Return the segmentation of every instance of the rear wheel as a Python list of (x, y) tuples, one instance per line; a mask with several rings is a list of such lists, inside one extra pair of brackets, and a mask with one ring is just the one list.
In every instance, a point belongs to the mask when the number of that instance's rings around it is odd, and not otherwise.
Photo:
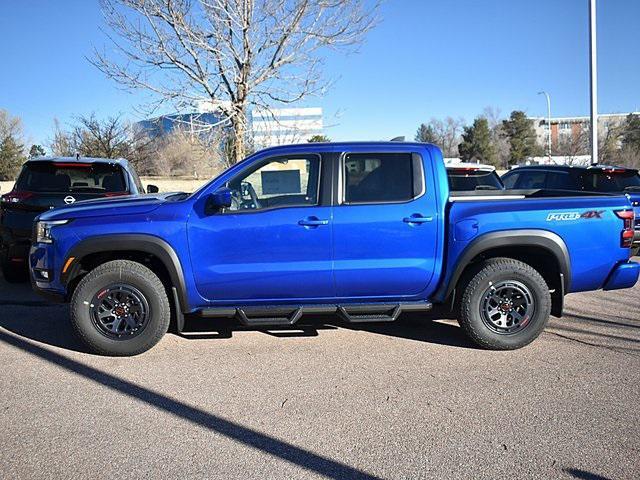
[(517, 260), (506, 258), (497, 258), (488, 260), (479, 265), (469, 276), (463, 288), (459, 320), (461, 326), (473, 341), (483, 348), (499, 350), (507, 350), (520, 348), (528, 344), (538, 337), (547, 324), (551, 307), (551, 298), (547, 284), (540, 274), (530, 266)]
[(128, 356), (140, 354), (154, 346), (167, 331), (170, 320), (170, 306), (164, 286), (160, 280), (150, 269), (136, 262), (124, 260), (115, 260), (98, 266), (81, 280), (73, 295), (71, 302), (71, 322), (78, 336), (92, 353), (114, 356)]

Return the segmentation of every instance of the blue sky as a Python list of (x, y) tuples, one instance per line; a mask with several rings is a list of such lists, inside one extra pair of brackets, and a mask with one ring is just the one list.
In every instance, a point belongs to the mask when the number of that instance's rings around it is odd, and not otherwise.
[[(387, 139), (397, 135), (412, 137), (419, 123), (433, 117), (460, 116), (470, 121), (487, 106), (498, 107), (505, 116), (513, 109), (521, 109), (532, 115), (545, 115), (547, 103), (537, 93), (541, 88), (551, 93), (553, 116), (588, 115), (588, 0), (387, 0), (380, 13), (382, 21), (355, 55), (332, 54), (326, 62), (326, 77), (337, 81), (324, 97), (307, 100), (306, 105), (324, 107), (328, 135), (336, 140), (357, 139)], [(22, 117), (30, 141), (47, 144), (55, 116), (64, 124), (72, 121), (73, 116), (95, 112), (99, 117), (119, 113), (132, 120), (141, 118), (133, 109), (145, 100), (142, 94), (124, 92), (87, 62), (93, 46), (106, 44), (101, 31), (102, 17), (96, 0), (3, 0), (0, 4), (0, 56), (2, 63), (0, 78), (0, 107)], [(640, 0), (598, 0), (599, 82), (600, 112), (621, 112), (640, 109), (640, 43), (639, 38)]]

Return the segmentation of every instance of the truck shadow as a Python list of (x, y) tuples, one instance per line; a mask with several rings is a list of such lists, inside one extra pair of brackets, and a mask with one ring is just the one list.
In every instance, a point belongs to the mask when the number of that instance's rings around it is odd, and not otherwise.
[(233, 337), (234, 332), (240, 332), (253, 331), (279, 338), (289, 338), (312, 337), (318, 336), (322, 330), (343, 329), (366, 332), (404, 339), (448, 346), (476, 349), (476, 347), (456, 324), (440, 322), (438, 317), (414, 313), (402, 315), (396, 322), (382, 323), (346, 323), (336, 316), (305, 317), (294, 326), (267, 328), (248, 327), (240, 325), (237, 321), (230, 319), (216, 319), (214, 324), (211, 319), (196, 318), (188, 318), (186, 324), (187, 328), (181, 336), (188, 339), (229, 339)]

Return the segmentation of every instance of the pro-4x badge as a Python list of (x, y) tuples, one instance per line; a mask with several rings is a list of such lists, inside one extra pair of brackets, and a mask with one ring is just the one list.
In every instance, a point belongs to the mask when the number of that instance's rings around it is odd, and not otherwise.
[(567, 212), (549, 213), (546, 220), (549, 221), (568, 221), (582, 219), (599, 219), (603, 218), (604, 210), (591, 210), (580, 213), (581, 212)]

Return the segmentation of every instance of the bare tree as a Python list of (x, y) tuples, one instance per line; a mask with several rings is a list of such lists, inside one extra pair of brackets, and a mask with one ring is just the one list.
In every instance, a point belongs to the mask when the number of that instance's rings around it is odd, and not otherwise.
[(565, 157), (565, 162), (570, 165), (577, 163), (580, 163), (577, 157), (579, 156), (588, 154), (590, 135), (589, 128), (582, 125), (579, 125), (576, 129), (572, 129), (570, 133), (566, 135), (561, 135), (558, 139), (557, 146), (551, 150), (553, 154)]
[(179, 110), (192, 107), (205, 101), (216, 107), (230, 124), (232, 132), (232, 159), (235, 163), (244, 157), (248, 107), (253, 105), (268, 108), (273, 104), (292, 103), (323, 90), (327, 83), (322, 80), (321, 53), (325, 48), (352, 47), (360, 43), (375, 23), (377, 2), (371, 8), (366, 0), (102, 0), (102, 8), (116, 52), (96, 51), (92, 63), (125, 88), (142, 89), (153, 93), (155, 108), (168, 102)]
[(53, 156), (64, 157), (69, 157), (75, 155), (76, 152), (72, 144), (71, 134), (67, 131), (63, 130), (58, 119), (54, 117), (53, 133), (53, 137), (49, 142), (49, 148), (51, 151)]
[(499, 107), (485, 107), (481, 116), (487, 119), (491, 133), (491, 139), (495, 152), (495, 161), (497, 167), (508, 168), (510, 149), (509, 143), (502, 129), (502, 122), (504, 118)]
[(443, 121), (436, 118), (431, 118), (428, 123), (420, 125), (419, 131), (428, 131), (429, 136), (428, 140), (433, 142), (441, 148), (445, 157), (458, 157), (458, 144), (460, 143), (462, 131), (464, 127), (464, 120), (461, 118), (446, 117)]
[(119, 116), (111, 117), (101, 120), (97, 119), (93, 113), (89, 116), (81, 116), (77, 118), (77, 124), (73, 129), (71, 133), (71, 145), (73, 150), (82, 156), (90, 157), (113, 158), (124, 158), (128, 156), (130, 152), (131, 140), (131, 126), (123, 122)]

